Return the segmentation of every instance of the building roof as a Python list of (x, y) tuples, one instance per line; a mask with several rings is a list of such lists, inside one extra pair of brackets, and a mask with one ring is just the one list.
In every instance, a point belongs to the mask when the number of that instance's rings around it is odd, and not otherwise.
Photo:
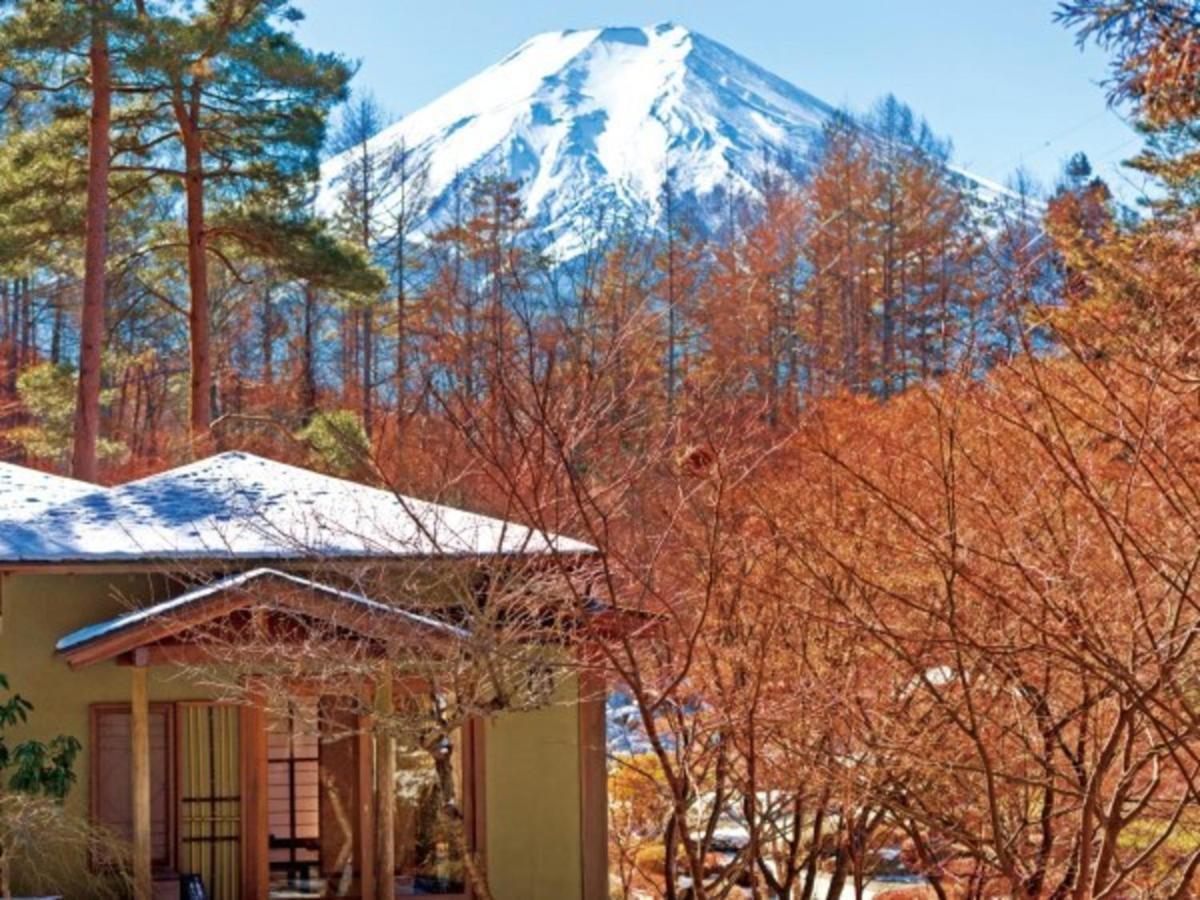
[[(261, 603), (280, 609), (291, 609), (311, 615), (316, 614), (338, 626), (368, 633), (399, 628), (441, 635), (448, 638), (466, 636), (463, 630), (450, 624), (371, 599), (363, 595), (269, 568), (256, 568), (196, 587), (174, 598), (77, 629), (58, 640), (56, 650), (75, 662), (89, 664), (128, 649), (141, 641), (152, 642), (173, 636), (241, 608)], [(88, 655), (88, 649), (102, 644), (105, 655)], [(269, 582), (282, 590), (263, 592)]]
[[(21, 483), (45, 479), (47, 502), (36, 510), (26, 510), (24, 501), (10, 508), (9, 497), (0, 494), (0, 563), (67, 563), (343, 559), (595, 552), (590, 545), (502, 520), (412, 498), (240, 452), (227, 452), (106, 490), (26, 470)], [(27, 487), (24, 495), (38, 495)]]
[(79, 498), (102, 488), (92, 484), (0, 461), (0, 521), (29, 518), (38, 515), (54, 505)]

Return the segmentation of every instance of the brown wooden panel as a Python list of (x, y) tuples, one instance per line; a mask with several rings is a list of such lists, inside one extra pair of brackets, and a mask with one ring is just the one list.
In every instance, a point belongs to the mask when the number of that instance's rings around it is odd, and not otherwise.
[[(90, 712), (91, 723), (90, 770), (90, 813), (93, 821), (111, 829), (125, 840), (133, 840), (132, 786), (130, 762), (131, 756), (132, 722), (129, 704), (92, 704)], [(151, 847), (153, 864), (168, 868), (174, 864), (174, 839), (173, 708), (171, 704), (151, 704), (149, 722), (151, 789)]]
[(360, 802), (360, 791), (358, 765), (359, 744), (357, 732), (357, 716), (348, 704), (332, 697), (324, 697), (321, 701), (322, 742), (320, 746), (321, 818), (320, 850), (322, 871), (329, 884), (331, 893), (340, 896), (343, 890), (356, 897), (361, 893), (361, 862), (362, 832), (357, 813)]

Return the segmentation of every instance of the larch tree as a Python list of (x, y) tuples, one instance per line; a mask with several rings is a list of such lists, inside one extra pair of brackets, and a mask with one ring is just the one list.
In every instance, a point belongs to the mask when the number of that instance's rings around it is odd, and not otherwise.
[[(356, 96), (343, 110), (331, 143), (333, 152), (344, 154), (346, 164), (335, 179), (341, 205), (335, 217), (339, 231), (367, 257), (383, 263), (383, 245), (390, 232), (391, 217), (387, 203), (400, 188), (398, 171), (392, 164), (392, 152), (378, 150), (370, 141), (387, 123), (382, 109), (374, 97)], [(342, 376), (347, 385), (357, 379), (359, 404), (364, 428), (369, 436), (374, 429), (378, 358), (380, 296), (358, 298), (347, 312), (349, 323), (345, 331), (354, 337), (348, 344), (356, 352), (344, 354), (349, 363), (357, 363), (357, 373), (347, 370)]]
[(664, 389), (667, 416), (673, 415), (687, 376), (689, 344), (690, 299), (697, 273), (699, 249), (696, 232), (686, 198), (680, 196), (677, 183), (678, 173), (674, 167), (668, 167), (660, 189), (661, 216), (656, 263), (659, 275), (656, 291), (662, 311)]
[(395, 294), (395, 371), (394, 380), (398, 423), (402, 424), (409, 409), (410, 383), (412, 373), (416, 371), (414, 333), (420, 329), (423, 316), (415, 304), (414, 282), (422, 267), (420, 247), (414, 240), (419, 226), (427, 220), (430, 204), (427, 163), (417, 158), (412, 150), (402, 141), (387, 161), (389, 177), (395, 188), (390, 204), (391, 233), (386, 242), (386, 249), (392, 260), (391, 268)]

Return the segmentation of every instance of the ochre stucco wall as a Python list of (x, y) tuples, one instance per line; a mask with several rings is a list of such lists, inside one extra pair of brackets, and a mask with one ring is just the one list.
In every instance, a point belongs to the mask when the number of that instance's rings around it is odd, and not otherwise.
[[(577, 709), (567, 701), (575, 687), (564, 689), (563, 702), (543, 710), (500, 717), (486, 726), (487, 863), (497, 900), (576, 900), (581, 894), (579, 758)], [(130, 677), (128, 668), (107, 662), (75, 673), (53, 654), (56, 640), (75, 629), (122, 613), (133, 603), (163, 598), (165, 586), (143, 575), (47, 574), (0, 574), (0, 671), (8, 676), (12, 687), (35, 705), (28, 724), (11, 732), (13, 740), (71, 734), (86, 744), (77, 766), (78, 783), (68, 798), (69, 809), (84, 815), (88, 802), (88, 753), (89, 704), (100, 702), (128, 702)], [(193, 687), (164, 667), (150, 670), (150, 701), (205, 700), (204, 692)]]
[(564, 686), (561, 703), (536, 711), (506, 715), (490, 722), (485, 731), (487, 818), (487, 852), (491, 883), (496, 896), (505, 900), (575, 900), (581, 896), (579, 732), (576, 707), (567, 700), (576, 693), (574, 683)]

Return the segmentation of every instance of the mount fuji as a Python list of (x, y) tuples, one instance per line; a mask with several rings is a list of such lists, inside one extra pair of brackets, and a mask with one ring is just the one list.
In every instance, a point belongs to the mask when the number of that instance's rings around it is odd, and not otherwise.
[[(527, 218), (539, 228), (547, 246), (568, 257), (579, 251), (581, 239), (621, 215), (652, 226), (660, 219), (664, 184), (669, 175), (674, 194), (697, 203), (722, 190), (754, 196), (764, 161), (802, 160), (835, 109), (717, 42), (673, 23), (646, 26), (552, 32), (535, 36), (495, 64), (377, 134), (369, 143), (370, 152), (382, 156), (403, 146), (414, 168), (424, 168), (431, 222), (446, 220), (456, 188), (477, 176), (498, 175), (518, 183)], [(327, 212), (334, 209), (340, 176), (356, 151), (348, 151), (325, 162), (317, 208)], [(988, 196), (1004, 190), (968, 175), (959, 176)]]

